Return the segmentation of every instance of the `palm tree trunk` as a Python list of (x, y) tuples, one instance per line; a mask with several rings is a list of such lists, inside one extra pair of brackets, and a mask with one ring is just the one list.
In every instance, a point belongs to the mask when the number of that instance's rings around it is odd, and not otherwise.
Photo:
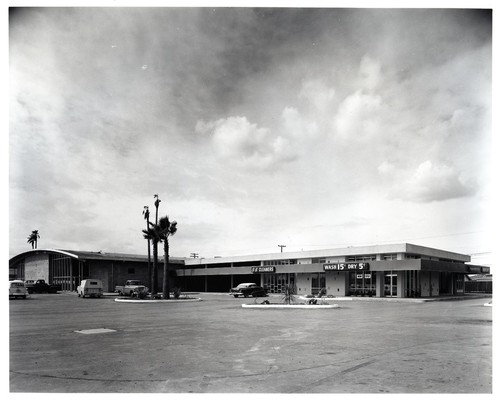
[(151, 241), (149, 240), (147, 240), (148, 246), (148, 271), (149, 287), (151, 291), (152, 289), (152, 278), (151, 259)]
[(169, 243), (167, 237), (164, 241), (164, 261), (163, 282), (163, 299), (169, 299), (170, 297), (170, 292), (169, 271)]
[(152, 268), (151, 287), (151, 294), (153, 295), (157, 293), (157, 274), (158, 254), (158, 242), (154, 240), (153, 241), (153, 264)]

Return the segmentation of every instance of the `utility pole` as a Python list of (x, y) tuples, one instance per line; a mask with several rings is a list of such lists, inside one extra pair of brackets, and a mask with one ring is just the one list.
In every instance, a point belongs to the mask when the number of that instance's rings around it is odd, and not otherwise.
[(197, 253), (191, 253), (190, 256), (192, 258), (198, 258), (199, 256), (199, 254)]
[(283, 252), (283, 248), (287, 247), (285, 246), (287, 245), (278, 245), (279, 248), (280, 246), (281, 252)]

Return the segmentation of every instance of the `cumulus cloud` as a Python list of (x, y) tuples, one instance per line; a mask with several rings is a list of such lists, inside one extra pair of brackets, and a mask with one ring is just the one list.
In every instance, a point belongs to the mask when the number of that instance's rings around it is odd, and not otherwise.
[(344, 99), (340, 105), (334, 120), (334, 129), (336, 134), (342, 138), (347, 139), (353, 139), (360, 138), (364, 139), (369, 138), (377, 134), (380, 128), (380, 123), (379, 114), (382, 109), (382, 99), (379, 95), (373, 94), (366, 94), (359, 90)]
[(286, 133), (292, 136), (297, 139), (307, 139), (317, 134), (318, 130), (318, 125), (316, 121), (311, 121), (304, 118), (296, 108), (286, 107), (282, 113), (282, 117), (284, 129)]
[(377, 171), (386, 179), (392, 181), (392, 198), (420, 202), (442, 201), (464, 197), (473, 194), (475, 190), (474, 184), (470, 181), (466, 181), (458, 170), (451, 166), (426, 160), (418, 165), (413, 171), (403, 168), (398, 170), (392, 163), (385, 161), (380, 164)]
[(434, 164), (428, 160), (418, 166), (412, 178), (411, 182), (414, 187), (410, 195), (413, 194), (414, 198), (425, 202), (459, 198), (470, 194), (473, 189), (469, 184), (465, 184), (457, 170), (444, 164)]
[(208, 122), (198, 121), (196, 125), (196, 132), (203, 134), (209, 133), (211, 137), (214, 147), (219, 156), (239, 166), (265, 169), (274, 168), (278, 165), (294, 160), (296, 155), (291, 146), (290, 142), (285, 137), (273, 135), (269, 129), (260, 127), (253, 123), (249, 122), (247, 117), (230, 117)]

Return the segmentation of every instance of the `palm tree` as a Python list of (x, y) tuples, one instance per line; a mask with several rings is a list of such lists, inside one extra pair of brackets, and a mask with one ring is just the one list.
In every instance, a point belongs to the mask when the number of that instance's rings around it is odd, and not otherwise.
[(169, 268), (169, 236), (173, 236), (177, 231), (177, 222), (175, 221), (170, 222), (168, 216), (160, 218), (158, 225), (160, 236), (160, 240), (164, 242), (164, 262), (163, 285), (163, 299), (169, 299), (170, 295)]
[[(149, 286), (151, 290), (152, 288), (152, 280), (151, 261), (151, 250), (150, 246), (151, 244), (149, 238), (148, 240), (148, 277), (150, 284)], [(149, 229), (149, 218), (150, 214), (148, 206), (144, 206), (143, 215), (147, 225), (148, 231)]]
[(142, 230), (144, 238), (151, 242), (153, 246), (153, 262), (151, 280), (151, 295), (154, 296), (157, 292), (157, 275), (158, 253), (158, 243), (161, 242), (160, 234), (159, 230), (159, 226), (151, 222), (148, 222), (148, 227), (146, 230)]
[(32, 245), (32, 249), (36, 249), (37, 247), (37, 241), (40, 237), (38, 230), (33, 230), (31, 234), (28, 236), (27, 243), (31, 244)]

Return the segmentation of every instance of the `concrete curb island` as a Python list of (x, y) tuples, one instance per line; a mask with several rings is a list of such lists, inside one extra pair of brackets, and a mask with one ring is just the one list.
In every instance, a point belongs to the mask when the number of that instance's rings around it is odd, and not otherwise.
[(240, 307), (250, 309), (294, 309), (292, 310), (299, 309), (334, 309), (341, 307), (337, 304), (329, 305), (331, 304), (288, 304), (290, 305), (284, 304), (242, 304)]
[(131, 299), (121, 298), (117, 298), (113, 301), (120, 303), (133, 303), (131, 304), (137, 303), (141, 304), (142, 303), (150, 303), (154, 304), (163, 303), (178, 303), (199, 302), (203, 300), (201, 298), (173, 299)]

